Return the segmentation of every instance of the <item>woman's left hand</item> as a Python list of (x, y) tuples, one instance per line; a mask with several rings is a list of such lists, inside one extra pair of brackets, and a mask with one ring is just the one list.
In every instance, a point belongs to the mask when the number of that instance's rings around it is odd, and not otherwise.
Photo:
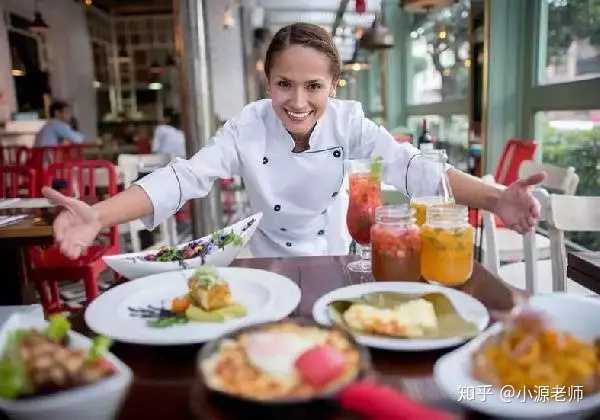
[(503, 221), (507, 227), (516, 231), (521, 234), (525, 234), (533, 228), (540, 216), (540, 204), (533, 196), (530, 191), (530, 187), (537, 185), (545, 179), (546, 175), (544, 172), (538, 172), (527, 178), (516, 181), (505, 190), (501, 192), (496, 205), (494, 211)]

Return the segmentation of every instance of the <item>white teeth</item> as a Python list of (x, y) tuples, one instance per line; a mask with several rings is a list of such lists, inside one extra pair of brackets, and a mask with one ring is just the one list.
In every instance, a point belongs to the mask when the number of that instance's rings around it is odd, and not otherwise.
[(291, 118), (290, 119), (297, 121), (301, 121), (308, 117), (311, 113), (311, 111), (306, 112), (302, 113), (295, 112), (289, 111), (286, 110), (287, 115)]

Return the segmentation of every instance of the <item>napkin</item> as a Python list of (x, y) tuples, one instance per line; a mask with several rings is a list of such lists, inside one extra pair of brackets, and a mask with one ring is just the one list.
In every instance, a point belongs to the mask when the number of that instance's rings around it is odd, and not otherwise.
[(377, 384), (370, 381), (363, 381), (349, 385), (338, 394), (337, 398), (343, 408), (360, 414), (371, 420), (449, 420), (454, 418), (454, 417), (442, 411), (426, 407), (410, 399), (404, 395), (390, 387)]

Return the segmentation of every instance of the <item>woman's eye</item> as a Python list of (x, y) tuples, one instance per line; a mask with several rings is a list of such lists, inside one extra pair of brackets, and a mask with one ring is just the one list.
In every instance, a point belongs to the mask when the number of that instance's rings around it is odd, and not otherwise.
[(308, 89), (311, 90), (316, 90), (321, 89), (322, 85), (319, 83), (312, 83), (308, 85)]
[(279, 87), (286, 88), (290, 87), (291, 85), (288, 81), (282, 80), (277, 83)]

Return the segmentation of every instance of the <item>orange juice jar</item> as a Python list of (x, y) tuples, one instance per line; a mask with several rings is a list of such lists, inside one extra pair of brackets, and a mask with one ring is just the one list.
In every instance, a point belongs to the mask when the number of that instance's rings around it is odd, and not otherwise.
[(473, 245), (474, 235), (473, 228), (469, 225), (467, 207), (453, 204), (447, 204), (428, 207), (426, 222), (421, 228), (422, 249), (421, 256), (421, 269), (422, 275), (427, 281), (449, 286), (456, 286), (464, 284), (471, 276), (473, 265)]
[(421, 241), (419, 229), (414, 223), (414, 211), (407, 204), (378, 207), (375, 212), (376, 223), (371, 227), (372, 259), (372, 272), (375, 279), (379, 281), (420, 281), (420, 261)]
[(411, 205), (416, 211), (416, 220), (418, 225), (421, 226), (425, 223), (426, 219), (427, 208), (433, 205), (454, 203), (454, 199), (447, 172), (447, 155), (445, 149), (423, 151), (419, 156), (423, 163), (428, 163), (422, 170), (431, 170), (439, 172), (440, 178), (439, 195), (431, 196), (416, 197), (411, 199)]

